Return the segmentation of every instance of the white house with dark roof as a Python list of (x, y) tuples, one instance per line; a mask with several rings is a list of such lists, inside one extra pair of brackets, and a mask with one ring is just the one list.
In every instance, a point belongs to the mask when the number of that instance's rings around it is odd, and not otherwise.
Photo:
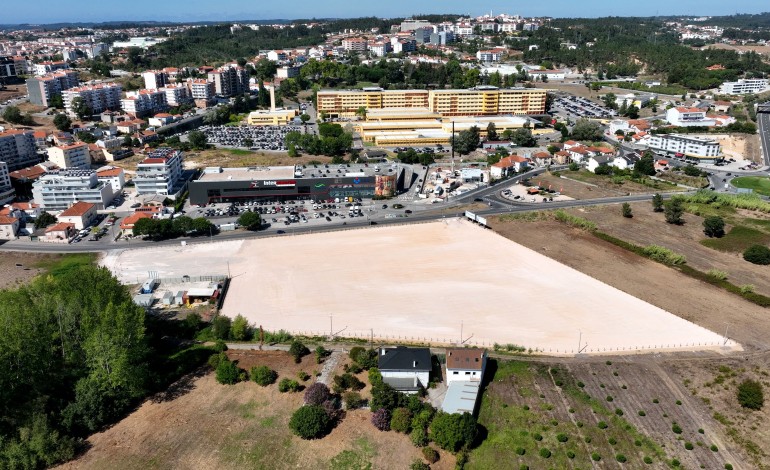
[(447, 413), (475, 413), (482, 382), (487, 362), (487, 350), (471, 348), (455, 348), (446, 350), (446, 377), (447, 389), (440, 409)]
[(393, 348), (379, 348), (378, 367), (384, 382), (398, 391), (405, 393), (416, 393), (421, 388), (427, 388), (430, 380), (431, 362), (431, 355), (428, 348), (411, 348), (401, 346)]

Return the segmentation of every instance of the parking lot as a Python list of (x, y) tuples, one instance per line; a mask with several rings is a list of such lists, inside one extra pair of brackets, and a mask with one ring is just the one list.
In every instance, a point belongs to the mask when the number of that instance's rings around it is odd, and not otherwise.
[(610, 118), (616, 116), (617, 112), (587, 99), (575, 96), (564, 96), (556, 99), (553, 104), (553, 108), (559, 109), (565, 111), (570, 117), (599, 118)]
[(204, 126), (198, 129), (206, 135), (208, 143), (223, 146), (248, 148), (252, 150), (261, 150), (286, 151), (285, 142), (286, 135), (290, 132), (304, 132), (304, 126), (287, 125), (285, 126)]

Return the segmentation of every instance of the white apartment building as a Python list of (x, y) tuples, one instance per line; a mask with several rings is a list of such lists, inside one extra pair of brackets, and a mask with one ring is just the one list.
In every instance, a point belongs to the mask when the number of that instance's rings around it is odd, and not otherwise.
[(175, 107), (192, 102), (192, 95), (189, 88), (184, 84), (172, 84), (160, 89), (160, 91), (164, 92), (166, 96), (166, 103), (171, 107)]
[(204, 79), (193, 79), (189, 81), (191, 93), (194, 100), (209, 100), (213, 98), (215, 94), (214, 84)]
[(47, 148), (48, 156), (48, 160), (62, 169), (88, 169), (90, 166), (90, 157), (88, 144), (80, 142), (69, 145), (60, 145)]
[(715, 160), (720, 154), (720, 145), (714, 140), (706, 138), (687, 135), (675, 134), (660, 134), (651, 136), (649, 143), (649, 148), (671, 155), (693, 159), (704, 162)]
[(33, 71), (35, 75), (40, 76), (53, 72), (57, 70), (65, 69), (69, 69), (69, 64), (64, 61), (47, 61), (33, 65)]
[(120, 100), (120, 105), (124, 112), (135, 117), (139, 117), (165, 111), (169, 108), (166, 99), (166, 92), (162, 90), (152, 89), (146, 89), (126, 93), (126, 98)]
[(365, 38), (355, 37), (353, 38), (346, 38), (342, 40), (342, 46), (345, 51), (361, 52), (365, 52), (368, 48), (368, 42)]
[(700, 126), (708, 127), (716, 125), (716, 120), (707, 118), (706, 111), (698, 108), (676, 107), (667, 110), (666, 115), (666, 119), (670, 124), (681, 127)]
[(29, 99), (32, 104), (40, 105), (50, 107), (50, 100), (55, 96), (60, 96), (62, 91), (72, 88), (77, 87), (79, 83), (77, 72), (69, 70), (63, 70), (37, 77), (32, 77), (26, 81)]
[(36, 144), (33, 131), (15, 130), (0, 132), (0, 161), (5, 162), (9, 171), (13, 171), (33, 165), (40, 161), (36, 148)]
[(249, 90), (249, 75), (247, 71), (238, 65), (232, 64), (228, 64), (212, 72), (208, 72), (208, 80), (214, 84), (215, 93), (220, 96), (229, 97), (239, 95)]
[(741, 94), (760, 93), (768, 90), (769, 88), (767, 79), (740, 79), (735, 82), (725, 82), (720, 86), (719, 91), (720, 94), (736, 95)]
[(479, 50), (476, 55), (477, 59), (482, 62), (498, 62), (502, 59), (502, 54), (500, 51), (492, 50)]
[(285, 51), (281, 50), (272, 50), (267, 53), (267, 57), (269, 61), (270, 60), (274, 62), (279, 62), (284, 61), (288, 59), (288, 55)]
[(377, 43), (372, 43), (369, 47), (370, 52), (375, 56), (380, 57), (384, 56), (393, 50), (390, 42), (375, 42)]
[(299, 76), (300, 71), (299, 67), (284, 66), (278, 68), (276, 72), (276, 77), (281, 79), (292, 78)]
[(4, 161), (0, 161), (0, 205), (8, 204), (14, 200), (15, 196), (15, 190), (13, 189), (9, 173), (8, 166)]
[(125, 185), (125, 171), (121, 168), (107, 166), (98, 169), (96, 172), (97, 178), (100, 182), (105, 182), (110, 186), (114, 195), (120, 193)]
[(161, 88), (165, 86), (169, 83), (169, 78), (168, 74), (163, 71), (153, 70), (142, 72), (142, 76), (145, 84), (145, 89), (157, 89)]
[(122, 90), (121, 85), (114, 83), (107, 83), (90, 86), (82, 86), (63, 91), (62, 94), (65, 108), (68, 114), (72, 115), (76, 114), (72, 111), (72, 101), (76, 98), (82, 98), (84, 102), (88, 105), (94, 114), (99, 114), (107, 110), (116, 110), (120, 108), (120, 102)]
[(38, 204), (42, 210), (51, 211), (63, 211), (79, 201), (83, 201), (96, 204), (98, 210), (103, 209), (111, 202), (113, 195), (111, 186), (107, 183), (98, 181), (96, 172), (92, 170), (54, 170), (41, 176), (38, 180), (34, 182), (32, 192), (34, 201)]
[(160, 148), (148, 154), (148, 157), (138, 164), (136, 174), (133, 180), (138, 194), (156, 194), (163, 195), (173, 198), (182, 190), (182, 165), (183, 157), (181, 151), (169, 148)]

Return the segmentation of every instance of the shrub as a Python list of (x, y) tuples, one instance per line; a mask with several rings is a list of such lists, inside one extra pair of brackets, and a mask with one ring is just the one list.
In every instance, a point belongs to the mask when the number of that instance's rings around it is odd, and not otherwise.
[(597, 461), (597, 462), (601, 460), (601, 455), (595, 452), (591, 454), (591, 457), (593, 461)]
[(652, 200), (652, 204), (654, 212), (662, 212), (663, 210), (663, 199), (661, 195), (656, 193), (653, 197)]
[(742, 407), (760, 411), (764, 403), (763, 388), (760, 382), (748, 379), (747, 379), (739, 384), (737, 394), (738, 401)]
[(381, 431), (390, 431), (390, 417), (391, 419), (390, 411), (384, 408), (381, 408), (374, 412), (371, 419), (372, 423), (375, 427)]
[(648, 245), (641, 250), (646, 257), (663, 264), (675, 266), (686, 264), (686, 257), (671, 250), (657, 245)]
[(406, 408), (396, 408), (393, 412), (391, 417), (390, 428), (395, 431), (401, 433), (405, 434), (409, 432), (412, 418), (411, 412)]
[(365, 401), (358, 392), (350, 391), (343, 394), (343, 401), (345, 402), (345, 406), (347, 410), (351, 410), (359, 408), (363, 405)]
[(209, 357), (208, 360), (208, 365), (214, 369), (216, 370), (221, 362), (227, 360), (229, 360), (226, 355), (227, 354), (221, 353), (217, 353), (219, 354), (214, 354)]
[(303, 356), (309, 354), (309, 349), (301, 342), (295, 339), (291, 344), (288, 352), (294, 359), (296, 363), (300, 363)]
[(612, 402), (614, 400), (613, 397), (608, 395), (606, 398), (607, 403), (608, 402)]
[(278, 375), (275, 371), (266, 366), (260, 366), (258, 367), (253, 367), (250, 372), (251, 380), (261, 386), (267, 386), (273, 384), (277, 379)]
[(621, 409), (617, 408), (615, 410), (615, 414), (618, 416), (623, 416), (624, 414), (624, 413)]
[(533, 435), (533, 439), (537, 441), (541, 441), (543, 440), (543, 436), (541, 434), (537, 433), (536, 433), (534, 434)]
[(718, 448), (717, 446), (712, 444), (710, 447), (710, 450), (714, 452), (718, 452)]
[(577, 420), (576, 425), (578, 428), (582, 428), (584, 424), (583, 423), (582, 421), (578, 421)]
[(311, 405), (320, 405), (326, 401), (330, 399), (330, 392), (329, 387), (322, 383), (312, 383), (306, 390), (304, 396), (304, 400), (306, 404)]
[(727, 470), (733, 470), (733, 466), (731, 464), (727, 463), (724, 464), (724, 469)]
[(754, 293), (755, 289), (755, 286), (751, 284), (745, 284), (738, 287), (740, 293), (743, 294), (750, 294)]
[(424, 428), (419, 427), (415, 427), (410, 434), (410, 439), (413, 444), (417, 447), (422, 447), (428, 444), (428, 437), (427, 433)]
[(609, 426), (603, 421), (599, 421), (597, 425), (600, 429), (605, 429)]
[(575, 452), (571, 451), (568, 451), (566, 454), (569, 459), (574, 459), (576, 455)]
[(410, 466), (410, 470), (430, 470), (430, 466), (424, 462), (418, 459), (415, 459)]
[(371, 368), (368, 372), (368, 379), (371, 385), (375, 385), (379, 383), (382, 383), (382, 377), (378, 369), (376, 368)]
[(674, 458), (673, 460), (672, 458), (671, 465), (673, 467), (678, 467), (682, 464), (681, 463), (678, 459)]
[(578, 380), (577, 384), (579, 388), (584, 388), (585, 386), (585, 384), (583, 382), (579, 381)]
[(676, 405), (681, 406), (682, 404), (683, 403), (679, 400), (676, 400)]
[(693, 450), (694, 447), (692, 443), (690, 442), (685, 442), (684, 446), (686, 450)]
[(471, 444), (475, 439), (477, 432), (477, 426), (476, 419), (470, 413), (456, 414), (450, 414), (439, 412), (434, 418), (430, 426), (430, 436), (435, 443), (441, 448), (452, 452), (456, 452), (460, 449)]
[(632, 209), (629, 203), (623, 203), (621, 207), (621, 213), (623, 217), (628, 218), (632, 218), (633, 216)]
[(221, 384), (226, 384), (231, 385), (237, 383), (240, 379), (240, 370), (235, 362), (229, 360), (225, 358), (218, 363), (216, 370), (216, 380)]
[(539, 452), (539, 455), (542, 457), (547, 459), (551, 457), (552, 454), (550, 450), (546, 448), (541, 448)]
[(617, 454), (616, 456), (616, 460), (620, 463), (624, 463), (628, 460), (627, 459), (623, 454)]
[(568, 440), (569, 439), (567, 435), (563, 433), (559, 433), (556, 437), (558, 442), (567, 442)]
[(642, 446), (642, 442), (638, 439), (634, 441), (634, 445), (638, 447), (641, 447)]
[(299, 371), (297, 375), (300, 380), (303, 381), (307, 381), (310, 377), (311, 376), (304, 371)]
[(615, 438), (611, 437), (608, 440), (609, 444), (614, 446), (615, 445), (617, 444), (617, 440)]
[(642, 410), (641, 409), (638, 413), (639, 416), (642, 417), (646, 416), (646, 412)]
[(349, 354), (352, 360), (359, 365), (364, 369), (370, 369), (377, 366), (378, 357), (377, 356), (377, 351), (373, 349), (366, 349), (362, 347), (358, 346), (352, 348)]
[(704, 234), (709, 237), (722, 238), (725, 234), (725, 222), (721, 217), (717, 216), (709, 216), (704, 219), (703, 224), (704, 230)]
[(299, 391), (300, 384), (294, 380), (289, 379), (284, 377), (279, 383), (278, 388), (281, 393), (290, 392), (295, 392)]
[(707, 275), (717, 280), (723, 281), (727, 280), (728, 276), (727, 272), (715, 269), (709, 269), (711, 270), (707, 271)]
[(334, 385), (338, 387), (343, 390), (352, 389), (358, 391), (364, 388), (365, 384), (356, 377), (350, 373), (346, 373), (340, 376), (335, 376), (333, 379)]
[(584, 440), (586, 443), (590, 443), (592, 442), (592, 438), (590, 436), (586, 436), (584, 439)]
[(327, 432), (330, 426), (330, 420), (325, 410), (320, 406), (311, 405), (300, 407), (292, 416), (289, 423), (289, 427), (295, 434), (304, 439), (314, 439), (320, 437)]
[(595, 231), (597, 227), (595, 223), (583, 218), (572, 215), (562, 210), (556, 210), (554, 213), (555, 219), (559, 221), (573, 227), (579, 228), (588, 231)]
[(766, 265), (770, 264), (770, 248), (763, 245), (752, 245), (744, 251), (743, 256), (745, 260), (758, 265)]
[(652, 458), (648, 456), (645, 456), (643, 459), (644, 463), (647, 464), (652, 464), (653, 462)]
[(438, 461), (440, 457), (438, 452), (434, 449), (430, 447), (423, 447), (422, 450), (423, 457), (430, 463), (434, 463)]
[(520, 455), (521, 456), (525, 455), (526, 451), (524, 448), (520, 447), (519, 446), (516, 450), (516, 454)]
[(659, 399), (656, 398), (651, 401), (655, 404), (658, 404), (659, 403)]
[(676, 434), (681, 434), (683, 431), (681, 427), (677, 423), (673, 423), (672, 428), (672, 432)]

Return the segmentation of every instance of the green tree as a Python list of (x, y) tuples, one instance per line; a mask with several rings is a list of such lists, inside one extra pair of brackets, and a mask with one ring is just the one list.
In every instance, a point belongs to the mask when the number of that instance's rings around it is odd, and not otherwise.
[(303, 439), (315, 439), (324, 435), (329, 430), (331, 423), (329, 418), (323, 407), (315, 405), (303, 406), (296, 410), (292, 416), (289, 423), (289, 427), (295, 434)]
[(472, 126), (470, 129), (459, 132), (452, 140), (454, 149), (461, 155), (466, 155), (472, 152), (478, 148), (480, 143), (480, 135), (478, 127)]
[(240, 225), (248, 230), (256, 231), (260, 229), (262, 224), (261, 218), (259, 214), (255, 212), (247, 211), (240, 215), (237, 222)]
[(62, 109), (64, 108), (63, 99), (61, 94), (53, 94), (49, 100), (49, 106), (56, 109)]
[(599, 141), (602, 137), (602, 131), (599, 123), (585, 119), (578, 119), (578, 120), (572, 130), (571, 135), (573, 139), (584, 141)]
[(456, 452), (471, 445), (476, 437), (477, 433), (477, 425), (476, 420), (470, 413), (456, 414), (445, 413), (440, 411), (434, 418), (430, 426), (430, 437), (438, 446), (445, 450), (452, 452)]
[(743, 258), (747, 261), (754, 264), (761, 265), (770, 265), (770, 250), (767, 246), (755, 244), (747, 248), (743, 253)]
[(230, 331), (232, 322), (230, 318), (226, 316), (220, 314), (213, 319), (211, 323), (211, 328), (213, 336), (217, 339), (224, 340), (229, 339), (230, 335)]
[(738, 385), (737, 396), (738, 402), (742, 407), (754, 410), (760, 410), (763, 406), (764, 402), (763, 387), (761, 383), (753, 380), (747, 379)]
[(533, 136), (531, 130), (527, 128), (519, 128), (514, 131), (512, 135), (512, 142), (516, 145), (522, 147), (533, 147), (537, 145), (537, 141)]
[(629, 203), (623, 203), (621, 208), (622, 216), (626, 218), (632, 218), (633, 216), (632, 209)]
[(720, 238), (724, 236), (725, 232), (724, 230), (725, 226), (725, 222), (721, 217), (717, 216), (710, 216), (705, 218), (703, 222), (704, 232), (706, 236)]
[(396, 408), (393, 412), (391, 418), (390, 424), (390, 428), (395, 431), (400, 433), (407, 434), (409, 433), (411, 424), (412, 416), (411, 412), (406, 408)]
[(193, 148), (199, 150), (205, 149), (207, 145), (207, 140), (206, 136), (203, 132), (199, 131), (193, 131), (188, 134), (188, 141)]
[(300, 118), (301, 122), (305, 123), (309, 122), (311, 118), (310, 115), (306, 114), (307, 113), (302, 113), (300, 116)]
[(239, 314), (233, 319), (230, 329), (230, 337), (237, 341), (244, 341), (248, 340), (251, 336), (251, 327), (248, 322), (246, 318)]
[(652, 204), (654, 212), (662, 212), (664, 209), (664, 204), (662, 196), (658, 193), (656, 193), (655, 195), (654, 193), (652, 200)]
[(304, 356), (310, 353), (309, 349), (301, 342), (295, 339), (290, 345), (289, 351), (289, 355), (293, 357), (296, 363), (300, 363), (303, 356)]
[(664, 212), (666, 223), (680, 225), (684, 222), (683, 218), (684, 210), (681, 198), (675, 197), (664, 204)]
[(496, 126), (494, 122), (490, 122), (487, 127), (486, 129), (487, 135), (486, 140), (489, 141), (497, 141), (500, 139), (496, 130)]
[(23, 124), (24, 118), (21, 112), (18, 107), (14, 106), (7, 106), (3, 113), (3, 118), (8, 122), (14, 124)]
[(55, 127), (60, 131), (67, 131), (72, 127), (72, 122), (69, 117), (62, 113), (57, 113), (54, 117), (53, 122)]
[(636, 176), (648, 175), (650, 176), (655, 175), (654, 160), (653, 156), (647, 152), (641, 157), (641, 159), (635, 163), (633, 171)]
[(216, 381), (221, 384), (232, 385), (237, 383), (240, 379), (241, 371), (235, 362), (224, 358), (216, 367)]
[(251, 380), (261, 386), (267, 386), (272, 384), (276, 381), (278, 376), (276, 372), (268, 367), (263, 365), (258, 367), (253, 367), (250, 372)]
[(93, 111), (89, 105), (80, 97), (77, 97), (72, 100), (71, 105), (72, 112), (77, 116), (79, 120), (83, 120), (90, 119), (93, 113)]
[(617, 103), (617, 96), (613, 93), (607, 93), (601, 98), (607, 108), (615, 110), (618, 108)]
[(580, 169), (580, 168), (579, 164), (575, 162), (571, 162), (568, 167), (569, 171), (579, 171)]
[(56, 223), (57, 221), (56, 217), (46, 211), (42, 211), (35, 220), (34, 225), (35, 229), (44, 228)]

